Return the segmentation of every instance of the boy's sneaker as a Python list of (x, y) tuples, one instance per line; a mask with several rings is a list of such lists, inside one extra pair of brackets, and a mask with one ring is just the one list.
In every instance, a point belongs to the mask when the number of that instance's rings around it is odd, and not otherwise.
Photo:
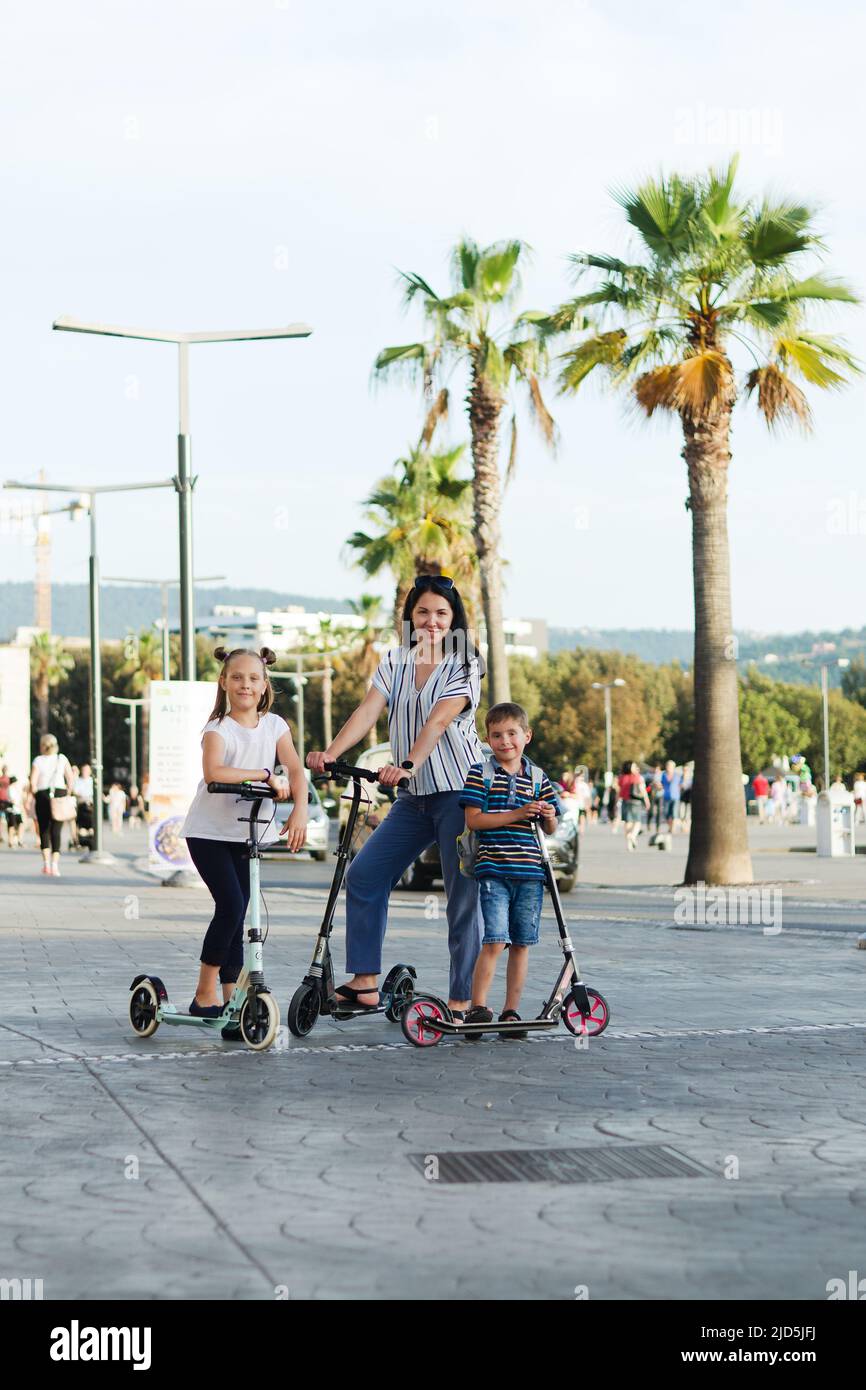
[[(526, 1039), (528, 1034), (527, 1030), (509, 1030), (498, 1035), (504, 1039)], [(499, 1017), (499, 1022), (522, 1021), (519, 1014), (514, 1010), (505, 1010)]]
[[(493, 1012), (489, 1009), (483, 1006), (474, 1006), (465, 1012), (463, 1022), (469, 1024), (492, 1023), (493, 1019)], [(479, 1041), (482, 1035), (479, 1031), (479, 1033), (467, 1033), (465, 1037), (467, 1041)]]

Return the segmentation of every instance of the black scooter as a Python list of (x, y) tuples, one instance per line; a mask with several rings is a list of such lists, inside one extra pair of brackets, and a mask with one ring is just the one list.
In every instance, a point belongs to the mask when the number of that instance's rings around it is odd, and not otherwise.
[(431, 995), (415, 995), (404, 1008), (401, 1019), (402, 1030), (408, 1041), (418, 1048), (435, 1046), (445, 1035), (479, 1039), (484, 1033), (506, 1034), (538, 1032), (556, 1028), (560, 1020), (573, 1035), (596, 1036), (608, 1026), (610, 1014), (607, 1002), (599, 993), (582, 982), (565, 918), (543, 831), (536, 818), (533, 827), (541, 853), (546, 882), (553, 904), (564, 961), (551, 994), (536, 1019), (468, 1023), (455, 1021), (446, 1001)]
[(326, 764), (329, 780), (345, 779), (353, 782), (352, 799), (348, 818), (340, 839), (336, 857), (337, 861), (325, 912), (308, 972), (292, 997), (287, 1014), (287, 1025), (293, 1036), (300, 1038), (309, 1034), (321, 1014), (339, 1021), (382, 1013), (392, 1022), (399, 1022), (406, 1004), (413, 996), (416, 971), (412, 966), (398, 964), (391, 969), (379, 988), (379, 1004), (374, 1008), (355, 1005), (337, 997), (330, 943), (336, 905), (345, 874), (361, 801), (361, 780), (378, 783), (378, 773), (338, 761)]

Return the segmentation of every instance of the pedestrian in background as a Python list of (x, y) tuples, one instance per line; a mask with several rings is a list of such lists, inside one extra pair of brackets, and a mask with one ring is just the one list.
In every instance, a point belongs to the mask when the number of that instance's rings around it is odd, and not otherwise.
[[(33, 794), (43, 860), (43, 875), (59, 877), (62, 827), (62, 816), (52, 809), (52, 801), (63, 799), (71, 795), (73, 786), (71, 765), (65, 755), (60, 753), (57, 740), (54, 735), (46, 734), (40, 740), (40, 753), (33, 761), (30, 776), (30, 787)], [(71, 805), (74, 814), (74, 801)]]

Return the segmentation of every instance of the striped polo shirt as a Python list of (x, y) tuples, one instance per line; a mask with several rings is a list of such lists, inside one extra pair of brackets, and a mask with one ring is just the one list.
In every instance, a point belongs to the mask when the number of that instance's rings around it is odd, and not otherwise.
[[(478, 852), (475, 871), (475, 878), (487, 877), (544, 880), (544, 872), (541, 854), (532, 827), (526, 823), (478, 831)], [(533, 800), (533, 784), (525, 756), (518, 773), (510, 774), (493, 759), (495, 774), (489, 789), (486, 809), (488, 813), (504, 812)], [(482, 760), (469, 769), (460, 802), (460, 806), (484, 809), (484, 764)], [(538, 800), (549, 801), (561, 816), (561, 806), (547, 775), (542, 773)]]
[(408, 759), (410, 750), (438, 701), (462, 695), (470, 703), (445, 729), (429, 757), (417, 767), (413, 778), (405, 786), (411, 795), (422, 795), (462, 790), (468, 769), (484, 755), (474, 721), (480, 697), (480, 674), (477, 656), (471, 656), (467, 675), (462, 651), (448, 653), (433, 671), (420, 691), (415, 688), (415, 649), (398, 646), (387, 651), (373, 676), (372, 685), (384, 695), (388, 703), (389, 742), (395, 766)]

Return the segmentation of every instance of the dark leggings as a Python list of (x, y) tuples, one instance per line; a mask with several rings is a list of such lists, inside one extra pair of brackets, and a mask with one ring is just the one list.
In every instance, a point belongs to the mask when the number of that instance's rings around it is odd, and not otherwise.
[(190, 857), (214, 899), (215, 911), (204, 940), (200, 959), (203, 964), (220, 966), (219, 978), (222, 983), (236, 983), (243, 965), (243, 927), (250, 894), (249, 852), (245, 843), (189, 837), (186, 841)]
[(61, 839), (62, 823), (53, 819), (51, 812), (51, 791), (48, 789), (35, 792), (35, 808), (37, 821), (40, 834), (40, 843), (42, 850), (51, 849), (52, 853), (59, 854), (61, 847)]

